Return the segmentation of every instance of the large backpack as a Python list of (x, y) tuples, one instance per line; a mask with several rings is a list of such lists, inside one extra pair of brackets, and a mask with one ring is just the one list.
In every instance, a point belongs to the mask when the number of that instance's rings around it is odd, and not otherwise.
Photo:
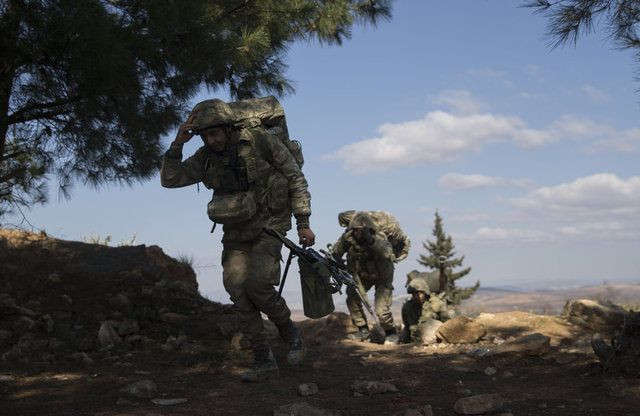
[(199, 103), (194, 107), (193, 112), (198, 113), (197, 122), (202, 127), (220, 122), (232, 125), (242, 131), (261, 128), (280, 139), (293, 156), (299, 166), (302, 167), (304, 160), (300, 142), (290, 139), (283, 107), (273, 95), (267, 97), (247, 99), (226, 103), (218, 99), (205, 100)]
[[(399, 223), (392, 214), (385, 211), (365, 211), (372, 219), (377, 229), (383, 233), (387, 238), (391, 245), (397, 262), (401, 261), (407, 257), (410, 247), (410, 240), (402, 230)], [(358, 211), (352, 210), (338, 213), (338, 221), (340, 226), (344, 227), (348, 227), (353, 218)]]

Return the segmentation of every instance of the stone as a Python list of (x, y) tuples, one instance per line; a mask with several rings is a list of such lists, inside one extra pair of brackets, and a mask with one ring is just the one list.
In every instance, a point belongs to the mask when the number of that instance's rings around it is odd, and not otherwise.
[(475, 343), (484, 337), (487, 333), (483, 325), (475, 322), (469, 318), (464, 316), (457, 316), (447, 321), (438, 328), (437, 337), (445, 342), (458, 344), (461, 343)]
[(124, 336), (134, 334), (140, 331), (140, 329), (137, 321), (133, 320), (125, 320), (121, 322), (120, 322), (117, 327), (117, 332), (120, 336)]
[(422, 414), (419, 410), (413, 409), (406, 409), (406, 410), (399, 412), (396, 413), (392, 416), (423, 416), (423, 412)]
[(498, 394), (483, 394), (462, 398), (457, 400), (454, 405), (454, 411), (459, 414), (468, 415), (476, 415), (481, 414), (494, 413), (501, 409), (505, 404), (505, 400)]
[(118, 398), (116, 402), (116, 405), (132, 405), (136, 404), (136, 403), (124, 398)]
[(423, 416), (433, 416), (433, 413), (432, 406), (427, 404), (428, 405), (425, 405), (422, 412), (423, 414)]
[(249, 341), (245, 335), (241, 332), (235, 332), (231, 338), (230, 345), (232, 349), (237, 351), (249, 349), (251, 348), (251, 345)]
[(9, 342), (12, 338), (12, 332), (7, 330), (0, 330), (0, 346), (3, 346), (9, 343)]
[(498, 372), (497, 371), (495, 368), (488, 366), (490, 367), (485, 368), (484, 373), (485, 375), (490, 376), (494, 375)]
[(93, 364), (94, 361), (84, 352), (78, 352), (70, 355), (69, 354), (69, 358), (74, 361), (85, 365), (89, 365)]
[(392, 392), (396, 392), (399, 390), (392, 384), (387, 382), (367, 381), (356, 381), (351, 384), (350, 389), (355, 392), (368, 395), (370, 396), (376, 394), (382, 394)]
[(155, 398), (151, 400), (151, 402), (157, 405), (166, 406), (170, 406), (185, 403), (188, 401), (186, 398), (173, 398), (167, 399), (159, 398)]
[(282, 406), (275, 408), (273, 412), (273, 416), (341, 416), (341, 413), (337, 411), (320, 408), (307, 403), (302, 401)]
[(25, 316), (20, 316), (14, 321), (13, 326), (16, 331), (21, 332), (29, 331), (35, 328), (36, 324), (32, 319)]
[(437, 342), (437, 332), (439, 328), (443, 323), (441, 321), (434, 319), (429, 319), (420, 325), (419, 332), (420, 330), (420, 342), (424, 345), (429, 345), (433, 344)]
[(127, 394), (134, 397), (143, 398), (149, 399), (155, 396), (158, 390), (157, 386), (152, 380), (145, 379), (122, 387), (119, 391), (122, 393)]
[(319, 393), (318, 386), (314, 383), (303, 383), (298, 386), (298, 393), (299, 395), (304, 397), (314, 395)]
[(55, 330), (55, 325), (53, 320), (49, 314), (42, 315), (42, 319), (44, 323), (45, 329), (47, 333), (51, 333)]
[(596, 332), (612, 333), (619, 329), (623, 323), (625, 316), (629, 314), (620, 306), (607, 302), (600, 303), (596, 301), (587, 299), (569, 299), (566, 303), (563, 309), (562, 315), (570, 322), (592, 330)]
[(129, 308), (131, 306), (131, 302), (129, 298), (126, 294), (122, 293), (119, 293), (109, 299), (109, 304), (113, 307), (117, 309), (122, 310)]
[(122, 341), (121, 337), (117, 333), (113, 327), (112, 324), (107, 321), (103, 321), (98, 332), (98, 339), (101, 346), (104, 347), (121, 343)]
[(64, 294), (60, 296), (66, 304), (67, 303), (70, 307), (73, 303), (73, 300), (70, 295)]
[(11, 382), (15, 381), (15, 377), (11, 375), (4, 374), (0, 374), (0, 382)]
[(166, 323), (173, 324), (178, 324), (182, 323), (188, 319), (188, 317), (182, 314), (177, 313), (173, 312), (166, 312), (160, 315), (160, 320)]
[(550, 350), (550, 338), (539, 333), (534, 333), (509, 340), (491, 349), (488, 355), (493, 356), (509, 354), (536, 356), (542, 355)]
[(56, 285), (61, 283), (62, 281), (60, 274), (56, 273), (51, 273), (47, 278), (47, 280), (49, 283), (56, 284)]

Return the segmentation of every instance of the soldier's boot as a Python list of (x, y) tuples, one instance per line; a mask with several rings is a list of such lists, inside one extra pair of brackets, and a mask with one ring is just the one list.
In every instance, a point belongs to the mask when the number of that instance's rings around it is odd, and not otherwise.
[(371, 332), (369, 330), (367, 326), (360, 326), (362, 327), (358, 327), (358, 331), (353, 333), (348, 334), (347, 337), (348, 339), (362, 342), (367, 341), (369, 340), (371, 336)]
[(290, 319), (283, 324), (277, 325), (280, 335), (284, 341), (288, 348), (287, 360), (290, 365), (296, 365), (302, 362), (306, 352), (306, 350), (300, 330)]
[(249, 382), (257, 382), (278, 376), (278, 366), (270, 347), (266, 342), (253, 346), (254, 361), (250, 368), (244, 371), (240, 375), (242, 381)]
[(398, 344), (399, 342), (399, 336), (397, 332), (396, 328), (392, 328), (385, 331), (385, 344), (387, 343), (394, 344)]

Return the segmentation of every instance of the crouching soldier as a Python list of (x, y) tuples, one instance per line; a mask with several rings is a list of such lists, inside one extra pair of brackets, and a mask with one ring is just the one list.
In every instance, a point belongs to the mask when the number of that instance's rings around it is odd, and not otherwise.
[(411, 342), (424, 343), (427, 326), (436, 324), (438, 325), (454, 316), (454, 311), (448, 307), (445, 298), (445, 292), (438, 294), (432, 293), (426, 280), (422, 278), (414, 278), (409, 282), (407, 290), (411, 297), (403, 304), (402, 311), (403, 328), (399, 337), (399, 343), (407, 343)]
[[(262, 312), (275, 324), (288, 347), (288, 362), (298, 364), (304, 356), (304, 347), (300, 332), (290, 318), (291, 313), (284, 299), (278, 296), (274, 287), (280, 279), (281, 241), (263, 232), (263, 227), (270, 227), (284, 234), (291, 228), (291, 213), (295, 214), (300, 245), (314, 245), (315, 236), (309, 226), (310, 208), (310, 195), (307, 189), (307, 182), (294, 157), (279, 137), (261, 128), (242, 129), (234, 124), (234, 114), (225, 102), (218, 100), (208, 100), (197, 105), (187, 120), (179, 129), (176, 137), (165, 154), (161, 171), (161, 185), (168, 188), (183, 187), (201, 182), (215, 192), (207, 210), (212, 221), (223, 224), (222, 252), (223, 282), (243, 326), (242, 330), (249, 340), (254, 354), (254, 361), (250, 369), (240, 375), (244, 381), (258, 381), (277, 374), (278, 368), (271, 349), (263, 334)], [(190, 157), (182, 161), (182, 148), (195, 134), (199, 134), (204, 144)]]
[[(359, 281), (365, 292), (375, 286), (375, 293), (374, 310), (386, 335), (386, 341), (397, 343), (397, 335), (390, 308), (392, 303), (394, 264), (395, 258), (392, 247), (385, 234), (378, 230), (371, 216), (366, 212), (357, 212), (350, 221), (346, 230), (336, 243), (331, 248), (332, 253), (337, 260), (341, 261), (344, 254), (346, 253), (347, 270)], [(354, 288), (348, 287), (346, 291), (347, 295), (346, 302), (353, 322), (358, 328), (358, 332), (349, 335), (349, 338), (360, 341), (368, 340), (371, 335), (368, 326), (362, 303), (358, 294)]]

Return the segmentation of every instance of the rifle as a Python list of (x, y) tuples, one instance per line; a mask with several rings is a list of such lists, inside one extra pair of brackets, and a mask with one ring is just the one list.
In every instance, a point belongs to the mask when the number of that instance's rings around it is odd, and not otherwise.
[(296, 256), (310, 266), (321, 276), (329, 279), (328, 286), (331, 293), (342, 293), (341, 289), (343, 285), (351, 288), (356, 292), (362, 303), (373, 319), (375, 323), (372, 331), (371, 342), (378, 343), (384, 343), (385, 333), (381, 326), (378, 318), (371, 307), (363, 287), (359, 279), (353, 276), (329, 253), (324, 250), (317, 251), (309, 247), (301, 247), (297, 245), (275, 229), (264, 227), (263, 231), (281, 241), (290, 251), (279, 291), (279, 295), (281, 294), (292, 258)]

